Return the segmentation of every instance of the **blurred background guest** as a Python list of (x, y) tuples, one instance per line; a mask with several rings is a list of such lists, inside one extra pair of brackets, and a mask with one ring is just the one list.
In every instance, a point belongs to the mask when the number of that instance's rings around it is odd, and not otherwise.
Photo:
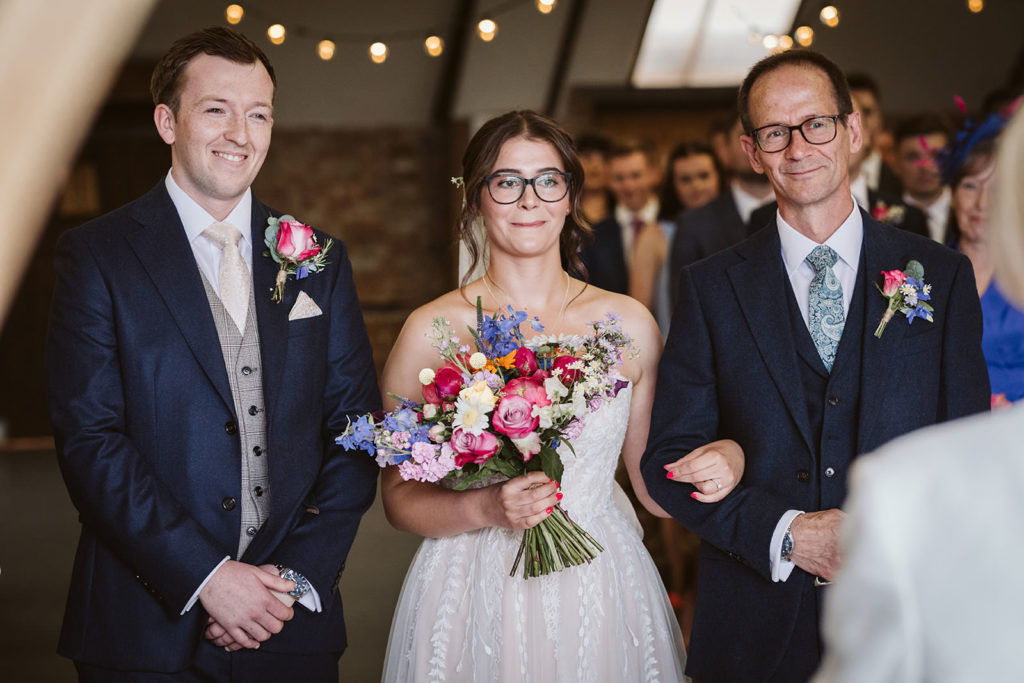
[[(948, 187), (943, 184), (935, 159), (937, 152), (949, 143), (950, 136), (945, 122), (937, 116), (919, 116), (907, 120), (895, 129), (895, 149), (894, 170), (903, 185), (902, 202), (921, 209), (927, 217), (930, 236), (936, 241), (948, 243), (948, 224), (950, 193)], [(898, 198), (881, 197), (888, 203)]]
[(749, 225), (752, 213), (758, 208), (773, 201), (774, 195), (766, 177), (752, 169), (740, 143), (743, 131), (738, 112), (734, 111), (723, 152), (726, 159), (726, 170), (731, 176), (730, 182), (716, 198), (701, 207), (686, 210), (677, 218), (677, 227), (671, 245), (669, 269), (672, 279), (672, 294), (674, 298), (675, 281), (683, 267), (740, 242), (763, 225)]
[(646, 225), (656, 221), (659, 211), (659, 202), (656, 191), (660, 175), (652, 148), (639, 142), (632, 141), (614, 145), (608, 153), (606, 166), (608, 185), (614, 197), (615, 203), (611, 215), (593, 225), (593, 242), (582, 249), (581, 256), (591, 284), (616, 293), (629, 294), (629, 272), (628, 267), (637, 238)]
[(702, 207), (717, 197), (722, 187), (721, 170), (710, 147), (702, 143), (688, 142), (676, 146), (670, 153), (662, 179), (658, 220), (646, 226), (638, 236), (632, 255), (630, 269), (630, 295), (648, 307), (655, 316), (663, 336), (667, 336), (668, 326), (671, 317), (670, 286), (671, 279), (667, 263), (668, 252), (676, 227), (675, 221), (683, 210)]
[[(861, 458), (852, 470), (847, 522), (842, 533), (844, 564), (827, 597), (825, 612), (825, 655), (816, 683), (999, 681), (1020, 680), (1019, 645), (1024, 632), (1019, 608), (1024, 602), (1024, 582), (1019, 581), (1019, 566), (1024, 560), (1024, 517), (1016, 513), (1024, 483), (1024, 443), (1021, 439), (1024, 403), (1006, 410), (931, 427), (893, 441), (875, 453)], [(1016, 116), (1001, 144), (989, 230), (996, 272), (1008, 297), (1024, 306), (1024, 198), (1019, 191), (1024, 181), (1024, 117)]]
[(594, 134), (585, 134), (576, 138), (576, 149), (584, 171), (583, 190), (581, 197), (583, 215), (591, 226), (603, 220), (609, 215), (615, 201), (608, 187), (606, 163), (611, 143), (606, 137)]
[(878, 142), (882, 139), (885, 132), (883, 115), (880, 106), (882, 100), (880, 90), (876, 80), (866, 73), (851, 73), (847, 75), (852, 97), (855, 99), (855, 105), (861, 113), (862, 127), (865, 133), (863, 152), (864, 157), (861, 169), (867, 188), (889, 197), (899, 197), (902, 193), (902, 185), (890, 166), (886, 163), (878, 146)]
[(1009, 301), (995, 276), (992, 249), (988, 238), (989, 226), (990, 190), (996, 174), (996, 139), (1006, 122), (1005, 116), (997, 111), (979, 125), (969, 125), (940, 156), (943, 179), (951, 187), (950, 233), (952, 237), (951, 245), (966, 255), (972, 261), (982, 308), (984, 329), (982, 345), (992, 387), (993, 406), (1000, 406), (1024, 398), (1024, 309)]

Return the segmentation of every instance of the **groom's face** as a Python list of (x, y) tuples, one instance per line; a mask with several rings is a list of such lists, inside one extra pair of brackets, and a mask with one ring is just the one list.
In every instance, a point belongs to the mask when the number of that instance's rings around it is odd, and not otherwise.
[(161, 103), (155, 110), (155, 119), (160, 136), (172, 147), (172, 174), (176, 183), (193, 199), (217, 219), (223, 219), (234, 207), (258, 174), (270, 145), (272, 122), (273, 83), (262, 63), (241, 64), (219, 57), (202, 54), (193, 59), (186, 69), (177, 113)]

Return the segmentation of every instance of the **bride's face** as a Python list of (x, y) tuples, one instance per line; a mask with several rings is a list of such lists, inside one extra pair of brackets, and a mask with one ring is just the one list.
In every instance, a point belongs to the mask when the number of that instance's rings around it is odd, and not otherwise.
[[(526, 256), (542, 254), (552, 249), (558, 254), (560, 233), (570, 206), (569, 192), (556, 201), (545, 201), (538, 197), (536, 185), (541, 185), (541, 196), (556, 197), (566, 187), (558, 185), (569, 181), (556, 173), (565, 171), (562, 161), (554, 146), (547, 142), (517, 137), (504, 142), (490, 175), (517, 176), (522, 179), (535, 179), (534, 185), (524, 185), (522, 196), (510, 203), (504, 204), (495, 201), (487, 187), (481, 188), (480, 213), (485, 223), (492, 256), (502, 252), (517, 256)], [(518, 186), (514, 178), (495, 181), (506, 186)], [(500, 188), (492, 180), (492, 189), (502, 199)]]

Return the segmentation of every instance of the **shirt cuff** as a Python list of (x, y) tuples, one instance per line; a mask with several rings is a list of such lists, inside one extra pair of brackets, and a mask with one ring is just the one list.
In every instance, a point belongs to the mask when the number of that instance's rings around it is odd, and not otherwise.
[(199, 594), (215, 573), (224, 563), (230, 559), (230, 555), (224, 557), (213, 569), (206, 577), (196, 590), (179, 615), (184, 615), (192, 608), (199, 598)]
[(796, 565), (791, 561), (782, 559), (781, 555), (783, 539), (787, 530), (795, 518), (804, 512), (797, 510), (788, 510), (781, 517), (775, 528), (771, 541), (770, 550), (771, 577), (773, 582), (783, 582), (788, 579)]
[(316, 613), (322, 612), (322, 604), (318, 593), (314, 587), (310, 583), (310, 590), (304, 595), (297, 602), (310, 611)]

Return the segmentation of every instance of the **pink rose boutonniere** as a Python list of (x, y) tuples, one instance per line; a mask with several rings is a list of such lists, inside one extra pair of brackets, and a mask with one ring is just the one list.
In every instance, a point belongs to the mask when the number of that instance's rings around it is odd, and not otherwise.
[(329, 263), (325, 258), (333, 243), (329, 237), (322, 246), (318, 243), (311, 227), (299, 222), (289, 215), (284, 215), (279, 218), (272, 216), (268, 219), (268, 225), (265, 231), (265, 243), (268, 248), (263, 254), (270, 257), (280, 266), (276, 279), (271, 300), (278, 304), (283, 298), (284, 288), (288, 275), (294, 275), (296, 279), (300, 280), (323, 269)]
[(880, 339), (887, 324), (897, 312), (904, 314), (910, 325), (915, 318), (922, 318), (933, 323), (933, 308), (930, 303), (931, 285), (923, 283), (924, 268), (917, 260), (910, 260), (904, 270), (882, 271), (883, 285), (874, 285), (888, 301), (888, 306), (874, 334)]

